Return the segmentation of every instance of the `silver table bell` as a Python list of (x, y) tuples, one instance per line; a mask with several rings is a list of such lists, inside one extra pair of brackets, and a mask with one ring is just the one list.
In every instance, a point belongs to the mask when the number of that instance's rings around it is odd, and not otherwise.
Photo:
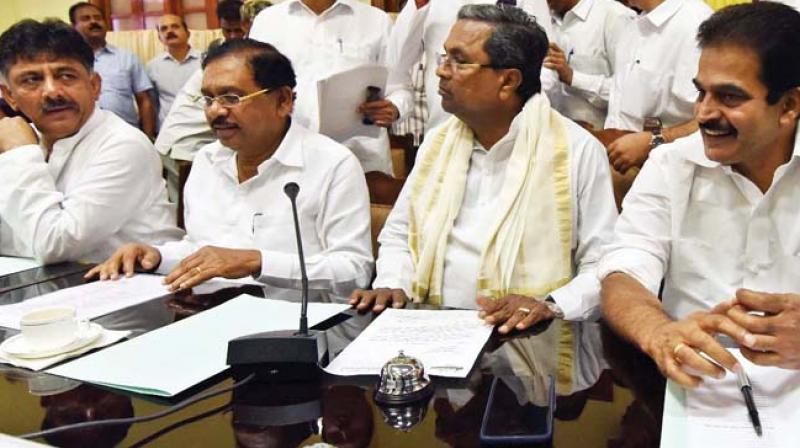
[(405, 404), (428, 398), (433, 393), (433, 388), (421, 362), (417, 359), (406, 355), (401, 350), (397, 356), (389, 360), (382, 368), (379, 383), (374, 395), (375, 401), (380, 404), (391, 405)]

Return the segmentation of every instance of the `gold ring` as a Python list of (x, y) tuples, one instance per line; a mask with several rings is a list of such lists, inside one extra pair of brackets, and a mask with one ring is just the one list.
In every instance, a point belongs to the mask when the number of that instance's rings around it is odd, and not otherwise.
[(194, 270), (195, 268), (196, 273), (200, 274), (202, 271), (203, 270), (199, 267), (195, 267)]
[(673, 349), (673, 356), (676, 357), (677, 357), (679, 351), (685, 347), (687, 347), (686, 344), (681, 342), (682, 343), (677, 344)]
[(516, 310), (518, 311), (521, 311), (525, 313), (526, 315), (531, 313), (531, 309), (524, 307), (520, 307)]

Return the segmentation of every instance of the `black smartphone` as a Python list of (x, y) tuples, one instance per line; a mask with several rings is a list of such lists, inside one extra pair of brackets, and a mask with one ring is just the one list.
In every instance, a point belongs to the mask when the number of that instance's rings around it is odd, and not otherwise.
[[(368, 86), (366, 89), (367, 92), (365, 102), (372, 102), (377, 101), (382, 99), (381, 88), (374, 86)], [(366, 125), (372, 125), (375, 123), (370, 118), (364, 117), (361, 122)]]
[(554, 380), (552, 376), (548, 380), (547, 405), (541, 406), (530, 403), (520, 405), (516, 394), (507, 384), (526, 380), (520, 377), (495, 377), (491, 386), (487, 404), (481, 424), (480, 437), (481, 443), (492, 445), (529, 445), (533, 443), (546, 443), (552, 438), (553, 430), (553, 414), (555, 407), (555, 389)]

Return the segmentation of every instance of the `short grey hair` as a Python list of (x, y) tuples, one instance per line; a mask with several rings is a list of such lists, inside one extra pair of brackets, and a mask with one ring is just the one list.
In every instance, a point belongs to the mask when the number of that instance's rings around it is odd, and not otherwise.
[(488, 23), (493, 25), (492, 33), (484, 45), (484, 50), (490, 58), (492, 66), (499, 68), (512, 68), (519, 69), (522, 74), (522, 82), (516, 92), (524, 102), (541, 90), (540, 74), (543, 60), (547, 53), (549, 44), (545, 31), (537, 24), (536, 19), (519, 8), (507, 5), (481, 4), (464, 5), (458, 12), (458, 20), (470, 20)]

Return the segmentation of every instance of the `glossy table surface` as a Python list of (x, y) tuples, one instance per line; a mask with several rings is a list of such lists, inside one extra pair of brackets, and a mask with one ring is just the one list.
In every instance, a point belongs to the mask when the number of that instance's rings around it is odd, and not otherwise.
[[(435, 391), (431, 400), (405, 408), (380, 408), (372, 398), (377, 377), (337, 377), (325, 375), (319, 384), (260, 385), (253, 383), (190, 406), (174, 414), (149, 422), (70, 431), (37, 441), (61, 446), (268, 447), (292, 447), (327, 443), (339, 447), (480, 447), (479, 430), (492, 379), (500, 376), (514, 394), (502, 398), (504, 416), (513, 427), (528, 406), (545, 402), (548, 377), (556, 379), (557, 403), (553, 447), (583, 447), (657, 446), (659, 414), (655, 418), (659, 383), (656, 372), (632, 354), (598, 323), (571, 323), (555, 321), (526, 332), (505, 337), (493, 334), (466, 380), (432, 377)], [(81, 421), (147, 415), (164, 409), (182, 399), (204, 391), (229, 386), (234, 382), (225, 372), (170, 400), (126, 393), (0, 364), (0, 433), (19, 435)], [(188, 292), (166, 296), (95, 319), (106, 328), (133, 330), (132, 338), (217, 305), (242, 293), (263, 295), (259, 286), (248, 285), (195, 296)], [(0, 305), (17, 302), (65, 287), (81, 284), (85, 266), (70, 264), (48, 268), (41, 268), (1, 278)], [(336, 355), (368, 325), (374, 316), (348, 312), (348, 318), (325, 329), (332, 357)], [(635, 401), (633, 391), (618, 385), (638, 376), (654, 384), (655, 392), (632, 385), (645, 399)], [(603, 342), (612, 346), (611, 353), (624, 372), (611, 371), (604, 355)], [(0, 328), (0, 340), (14, 335), (17, 331)]]

